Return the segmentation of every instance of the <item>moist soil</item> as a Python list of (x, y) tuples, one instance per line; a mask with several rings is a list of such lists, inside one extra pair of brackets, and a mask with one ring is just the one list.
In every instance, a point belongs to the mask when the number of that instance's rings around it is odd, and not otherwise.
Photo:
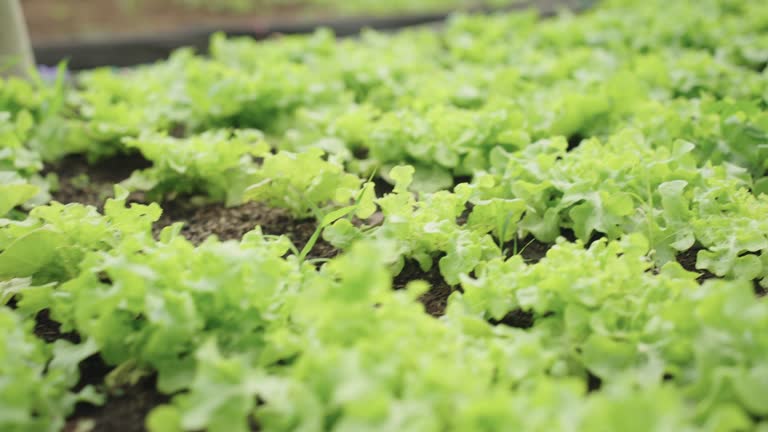
[(516, 309), (509, 312), (503, 317), (500, 320), (490, 319), (489, 322), (494, 325), (505, 325), (511, 327), (524, 329), (531, 328), (534, 323), (533, 313), (529, 311), (525, 311), (521, 309)]
[[(535, 239), (533, 236), (530, 235), (525, 238), (516, 242), (509, 242), (506, 246), (506, 250), (510, 253), (514, 254), (515, 252), (520, 255), (526, 264), (535, 264), (545, 257), (547, 253), (554, 244), (543, 243)], [(518, 251), (516, 252), (516, 247)]]
[[(159, 204), (163, 209), (163, 214), (155, 227), (156, 234), (164, 227), (176, 222), (184, 222), (181, 234), (195, 244), (199, 244), (211, 235), (215, 235), (221, 240), (237, 240), (257, 226), (261, 226), (265, 234), (287, 236), (299, 250), (305, 245), (316, 229), (315, 219), (294, 219), (286, 210), (269, 207), (261, 203), (249, 203), (235, 207), (227, 207), (218, 203), (214, 204), (196, 205), (192, 197), (179, 197)], [(151, 163), (137, 154), (106, 159), (92, 165), (82, 156), (67, 157), (56, 163), (46, 166), (45, 174), (56, 174), (58, 178), (58, 189), (52, 193), (53, 199), (62, 203), (79, 203), (94, 206), (102, 210), (105, 199), (113, 196), (113, 185), (130, 177), (132, 171), (149, 167)], [(339, 251), (323, 240), (319, 238), (308, 258), (333, 258)], [(132, 193), (127, 202), (146, 202), (143, 193)]]
[[(161, 204), (164, 214), (156, 226), (156, 233), (163, 227), (175, 222), (183, 222), (182, 235), (195, 244), (199, 244), (211, 235), (215, 235), (221, 240), (238, 240), (257, 226), (261, 226), (262, 232), (269, 235), (285, 235), (300, 250), (304, 247), (316, 229), (318, 223), (313, 219), (294, 219), (286, 210), (269, 207), (262, 203), (251, 202), (235, 207), (226, 207), (220, 204), (211, 204), (199, 206), (178, 199)], [(327, 259), (336, 256), (340, 251), (320, 238), (308, 255), (308, 259)]]
[[(58, 179), (58, 188), (51, 193), (53, 200), (63, 203), (79, 203), (94, 206), (102, 210), (105, 199), (113, 196), (114, 192), (113, 188), (115, 184), (128, 179), (133, 171), (150, 167), (151, 163), (139, 155), (134, 154), (111, 157), (90, 165), (83, 155), (68, 156), (57, 162), (45, 165), (43, 175), (56, 175)], [(135, 193), (130, 197), (134, 201), (143, 201), (143, 195)]]
[[(142, 377), (135, 382), (110, 389), (104, 385), (104, 379), (113, 368), (105, 363), (97, 353), (82, 361), (79, 366), (80, 380), (72, 391), (79, 391), (89, 385), (94, 386), (108, 396), (103, 406), (96, 406), (86, 403), (78, 403), (73, 413), (64, 425), (63, 432), (142, 432), (146, 430), (144, 426), (146, 417), (153, 408), (170, 401), (170, 397), (157, 391), (156, 386), (156, 378), (154, 374)], [(49, 344), (62, 338), (76, 344), (81, 341), (79, 335), (73, 332), (62, 333), (60, 329), (61, 325), (50, 318), (48, 309), (37, 313), (34, 333)]]
[(706, 270), (701, 270), (696, 268), (697, 253), (703, 249), (696, 244), (695, 246), (677, 255), (676, 259), (681, 266), (686, 270), (699, 274), (696, 280), (702, 283), (706, 280), (715, 278), (717, 276)]
[(34, 334), (41, 339), (48, 343), (51, 343), (59, 339), (63, 339), (73, 343), (79, 343), (80, 339), (79, 335), (73, 332), (62, 333), (60, 329), (61, 324), (51, 319), (49, 314), (49, 310), (47, 309), (41, 311), (36, 315), (35, 320)]
[[(150, 411), (158, 406), (169, 402), (171, 398), (156, 391), (156, 375), (139, 378), (136, 383), (113, 389), (108, 392), (107, 400), (103, 406), (95, 406), (90, 404), (80, 403), (76, 405), (74, 414), (67, 420), (63, 432), (77, 432), (84, 430), (91, 432), (141, 432), (146, 431), (145, 420)], [(97, 356), (92, 356), (80, 364), (81, 386), (87, 381), (92, 381), (87, 383), (101, 387), (104, 379), (111, 369)]]
[(406, 287), (409, 282), (419, 280), (428, 282), (431, 288), (418, 299), (424, 305), (426, 313), (434, 317), (439, 317), (444, 315), (449, 295), (453, 292), (454, 288), (447, 284), (440, 273), (436, 262), (429, 271), (424, 272), (414, 260), (408, 260), (399, 274), (393, 280), (393, 288), (398, 290)]
[[(697, 269), (696, 266), (697, 254), (703, 247), (696, 245), (688, 250), (677, 255), (677, 260), (684, 269), (699, 274), (696, 280), (700, 283), (710, 279), (716, 279), (717, 276), (706, 270)], [(766, 296), (768, 292), (763, 286), (761, 286), (758, 280), (753, 280), (753, 288), (756, 295), (761, 298)]]

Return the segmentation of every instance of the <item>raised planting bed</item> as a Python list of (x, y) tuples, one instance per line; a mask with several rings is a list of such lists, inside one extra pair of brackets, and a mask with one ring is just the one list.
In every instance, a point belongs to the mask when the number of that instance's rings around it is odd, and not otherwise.
[(454, 16), (439, 28), (419, 28), (340, 39), (327, 30), (266, 40), (214, 36), (207, 57), (183, 49), (164, 61), (125, 70), (106, 68), (75, 74), (70, 84), (7, 80), (0, 89), (0, 430), (41, 431), (508, 431), (765, 431), (768, 427), (768, 305), (765, 294), (768, 272), (768, 154), (768, 12), (761, 1), (708, 0), (700, 3), (615, 0), (578, 15), (566, 14), (544, 19), (535, 13)]
[(427, 0), (413, 1), (399, 0), (384, 2), (369, 0), (350, 2), (338, 0), (220, 0), (201, 1), (194, 0), (21, 0), (35, 41), (42, 42), (81, 40), (97, 40), (121, 35), (125, 36), (187, 30), (202, 27), (232, 27), (260, 29), (275, 24), (309, 25), (313, 22), (343, 18), (377, 18), (410, 16), (444, 13), (450, 10), (507, 7), (520, 1), (496, 0)]
[[(280, 35), (312, 33), (318, 28), (329, 28), (338, 36), (356, 35), (363, 29), (392, 30), (417, 25), (434, 25), (443, 21), (450, 15), (450, 6), (462, 6), (469, 11), (499, 11), (535, 8), (545, 16), (552, 15), (561, 10), (583, 10), (591, 4), (592, 0), (558, 0), (496, 1), (494, 7), (479, 1), (433, 2), (430, 7), (401, 10), (395, 5), (387, 14), (379, 8), (372, 9), (366, 16), (364, 8), (340, 9), (322, 8), (311, 2), (305, 5), (275, 5), (247, 13), (212, 13), (208, 10), (189, 9), (168, 1), (139, 3), (142, 7), (127, 15), (127, 10), (120, 14), (119, 2), (95, 0), (92, 8), (69, 5), (72, 10), (84, 9), (90, 11), (76, 19), (57, 20), (51, 14), (50, 0), (28, 0), (26, 12), (35, 45), (35, 54), (39, 64), (54, 65), (66, 60), (70, 69), (79, 70), (105, 66), (124, 67), (161, 60), (180, 47), (190, 47), (202, 53), (206, 53), (211, 35), (220, 32), (230, 36), (246, 36), (256, 39), (264, 39)], [(338, 2), (341, 7), (348, 2)]]

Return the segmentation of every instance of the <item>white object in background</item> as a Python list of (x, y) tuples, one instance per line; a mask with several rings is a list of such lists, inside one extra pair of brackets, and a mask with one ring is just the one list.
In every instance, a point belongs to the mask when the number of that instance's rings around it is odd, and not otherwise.
[(19, 0), (0, 0), (0, 75), (6, 76), (11, 75), (24, 76), (28, 76), (35, 64), (30, 42), (24, 17)]

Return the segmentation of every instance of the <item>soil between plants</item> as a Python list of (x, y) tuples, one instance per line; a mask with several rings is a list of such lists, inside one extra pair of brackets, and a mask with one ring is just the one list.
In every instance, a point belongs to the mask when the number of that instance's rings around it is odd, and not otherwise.
[(36, 324), (35, 322), (34, 332), (36, 336), (48, 343), (51, 343), (57, 340), (62, 339), (75, 343), (79, 343), (80, 339), (79, 335), (73, 332), (62, 333), (60, 329), (61, 324), (51, 319), (48, 311), (50, 310), (46, 309), (39, 312), (35, 318)]
[[(718, 277), (709, 271), (696, 268), (697, 253), (703, 249), (697, 245), (677, 255), (677, 260), (684, 269), (699, 274), (696, 280), (700, 283), (704, 283), (706, 280), (713, 279), (717, 279)], [(763, 298), (768, 294), (767, 290), (759, 284), (758, 280), (753, 280), (753, 289), (757, 297)]]
[[(104, 405), (96, 406), (86, 403), (78, 403), (73, 412), (64, 425), (63, 432), (142, 432), (146, 430), (144, 426), (146, 417), (153, 408), (170, 401), (170, 396), (160, 393), (156, 388), (156, 378), (154, 374), (142, 377), (135, 383), (112, 389), (105, 388), (104, 379), (114, 368), (106, 364), (99, 355), (95, 354), (82, 361), (79, 366), (80, 379), (72, 391), (79, 391), (89, 385), (94, 386), (108, 396)], [(61, 325), (50, 318), (48, 309), (37, 313), (34, 334), (49, 344), (61, 339), (76, 343), (80, 342), (80, 336), (74, 332), (61, 333)]]
[[(94, 206), (102, 210), (105, 199), (113, 196), (113, 188), (115, 184), (128, 179), (133, 171), (150, 167), (151, 163), (138, 154), (114, 156), (90, 165), (83, 155), (68, 156), (55, 163), (45, 165), (43, 175), (55, 174), (58, 178), (58, 189), (51, 193), (53, 200), (66, 204), (75, 202)], [(143, 195), (134, 193), (130, 198), (134, 201), (143, 201)]]
[[(173, 222), (185, 222), (181, 234), (195, 244), (199, 244), (211, 235), (215, 235), (221, 240), (238, 240), (257, 226), (261, 226), (263, 233), (270, 235), (284, 235), (291, 240), (298, 250), (304, 247), (316, 229), (318, 223), (313, 219), (294, 219), (285, 209), (271, 208), (262, 203), (251, 202), (235, 207), (226, 207), (220, 204), (211, 204), (199, 206), (180, 200), (163, 203), (163, 215), (156, 225), (156, 232)], [(309, 259), (325, 259), (335, 257), (340, 251), (320, 238), (308, 255)]]
[[(63, 432), (79, 432), (80, 428), (93, 432), (141, 432), (146, 431), (145, 420), (150, 411), (158, 406), (170, 402), (170, 397), (157, 391), (156, 386), (156, 375), (141, 378), (137, 383), (109, 391), (107, 402), (101, 407), (88, 404), (77, 404), (74, 413), (66, 423)], [(99, 378), (97, 383), (90, 383), (98, 386), (110, 370), (97, 355), (81, 363), (80, 370), (83, 377), (93, 381), (95, 377)]]
[[(164, 227), (176, 222), (185, 222), (181, 234), (195, 244), (199, 244), (211, 235), (215, 235), (221, 240), (237, 240), (257, 226), (261, 226), (265, 234), (287, 236), (299, 250), (305, 245), (316, 229), (316, 222), (312, 219), (295, 219), (285, 209), (271, 208), (264, 204), (252, 202), (236, 207), (226, 207), (221, 204), (195, 205), (188, 196), (159, 203), (163, 210), (162, 218), (154, 225), (156, 234)], [(53, 199), (64, 204), (79, 203), (94, 206), (101, 210), (106, 199), (113, 196), (113, 185), (130, 177), (133, 171), (149, 167), (152, 163), (136, 154), (112, 157), (90, 165), (83, 156), (73, 156), (67, 157), (56, 163), (47, 165), (44, 174), (57, 174), (59, 187), (52, 195)], [(338, 254), (338, 250), (320, 238), (308, 258), (330, 258)], [(146, 203), (143, 193), (132, 193), (127, 202)]]
[(429, 271), (424, 272), (415, 261), (408, 260), (400, 273), (393, 280), (393, 288), (397, 290), (404, 289), (409, 282), (420, 280), (430, 283), (431, 289), (422, 295), (418, 300), (425, 306), (425, 312), (434, 317), (439, 317), (445, 314), (445, 310), (447, 305), (447, 300), (454, 288), (447, 284), (440, 273), (436, 261)]
[[(537, 240), (532, 236), (530, 235), (525, 238), (517, 241), (517, 252), (523, 259), (526, 264), (533, 264), (537, 263), (546, 256), (547, 253), (553, 244), (544, 243)], [(514, 242), (509, 242), (506, 247), (510, 254), (515, 252), (515, 246)]]
[(701, 283), (709, 279), (717, 278), (717, 276), (706, 270), (701, 270), (696, 268), (697, 253), (703, 249), (699, 246), (695, 246), (677, 255), (677, 261), (685, 270), (699, 274), (697, 281)]

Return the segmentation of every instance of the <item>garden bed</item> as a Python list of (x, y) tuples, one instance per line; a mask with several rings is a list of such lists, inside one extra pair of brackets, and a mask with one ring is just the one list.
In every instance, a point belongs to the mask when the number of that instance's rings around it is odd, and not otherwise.
[[(164, 227), (176, 222), (184, 222), (182, 235), (196, 245), (213, 235), (223, 240), (238, 240), (258, 225), (266, 234), (285, 235), (301, 249), (316, 229), (317, 223), (314, 219), (296, 220), (285, 210), (254, 203), (233, 207), (216, 204), (203, 205), (190, 203), (185, 196), (163, 203), (164, 217), (155, 226), (155, 236)], [(105, 405), (78, 404), (63, 431), (74, 432), (88, 424), (90, 432), (139, 432), (145, 430), (144, 419), (156, 407), (170, 402), (171, 397), (157, 391), (155, 375), (151, 374), (119, 387), (105, 387), (101, 390), (108, 395)], [(70, 157), (49, 168), (49, 172), (57, 172), (61, 188), (52, 195), (54, 199), (63, 203), (78, 203), (100, 206), (111, 193), (110, 188), (115, 184), (127, 179), (134, 170), (145, 168), (151, 164), (142, 158), (135, 156), (120, 156), (91, 165), (79, 157)], [(436, 318), (443, 316), (451, 293), (462, 287), (453, 287), (446, 283), (437, 266), (425, 272), (413, 261), (409, 261), (392, 282), (393, 289), (404, 289), (411, 281), (426, 281), (432, 287), (419, 298), (426, 313)], [(107, 365), (97, 354), (83, 361), (80, 367), (81, 379), (76, 388), (81, 388), (88, 384), (102, 386), (105, 378), (114, 367)], [(35, 334), (48, 343), (64, 338), (79, 343), (79, 336), (74, 333), (61, 334), (58, 323), (50, 319), (48, 311), (44, 309), (36, 318)], [(534, 317), (532, 313), (516, 308), (499, 319), (488, 319), (489, 324), (525, 329), (534, 326)], [(522, 247), (519, 253), (528, 264), (538, 263), (553, 245), (540, 242), (533, 237), (516, 240)], [(686, 270), (700, 274), (697, 279), (700, 283), (717, 277), (708, 271), (696, 269), (696, 255), (702, 248), (694, 247), (678, 255), (677, 260)], [(321, 239), (308, 257), (324, 259), (332, 258), (342, 252)], [(597, 389), (600, 385), (599, 378), (589, 375), (590, 389)], [(754, 283), (756, 296), (763, 297), (766, 293), (756, 279)], [(146, 202), (146, 198), (140, 194), (133, 196), (133, 202)], [(565, 238), (575, 240), (573, 232), (562, 232)], [(250, 430), (260, 430), (258, 424), (252, 422)], [(379, 190), (392, 191), (385, 182)], [(511, 242), (506, 246), (511, 250), (514, 246)]]
[(545, 18), (534, 13), (456, 16), (438, 29), (416, 28), (344, 38), (327, 31), (262, 40), (214, 36), (207, 56), (180, 50), (164, 61), (125, 70), (99, 69), (52, 82), (0, 81), (0, 300), (0, 372), (9, 386), (0, 388), (0, 405), (13, 407), (14, 416), (0, 415), (0, 429), (91, 431), (401, 430), (405, 431), (484, 430), (764, 430), (768, 425), (765, 396), (768, 392), (768, 259), (768, 101), (766, 15), (760, 1), (709, 0), (699, 5), (625, 0), (610, 2), (586, 13)]
[[(233, 36), (246, 36), (258, 39), (264, 39), (277, 35), (310, 33), (321, 27), (332, 29), (337, 35), (346, 36), (357, 34), (363, 29), (393, 30), (416, 25), (435, 24), (446, 19), (450, 13), (445, 10), (406, 14), (342, 16), (326, 10), (313, 9), (302, 13), (298, 6), (284, 7), (274, 6), (256, 13), (214, 13), (204, 10), (186, 9), (164, 2), (147, 2), (144, 7), (131, 13), (120, 10), (116, 2), (95, 1), (88, 6), (59, 4), (58, 8), (87, 11), (65, 19), (51, 15), (57, 8), (50, 5), (50, 0), (27, 0), (25, 7), (38, 63), (54, 66), (65, 59), (71, 69), (78, 70), (107, 66), (125, 67), (162, 60), (179, 47), (192, 47), (202, 53), (206, 53), (211, 35), (220, 32)], [(517, 2), (500, 10), (520, 9), (534, 7), (547, 16), (563, 9), (583, 10), (589, 3), (582, 0), (537, 0), (529, 2)], [(474, 7), (468, 9), (476, 11), (490, 8)]]

